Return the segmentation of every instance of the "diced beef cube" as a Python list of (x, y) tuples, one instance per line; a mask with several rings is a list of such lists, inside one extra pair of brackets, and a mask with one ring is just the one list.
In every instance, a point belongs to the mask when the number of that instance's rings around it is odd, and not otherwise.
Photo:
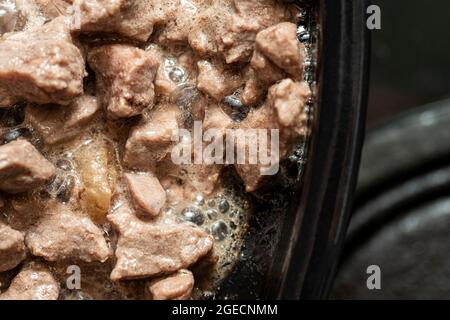
[(301, 78), (303, 71), (303, 63), (305, 59), (305, 47), (298, 41), (296, 32), (298, 27), (293, 23), (283, 22), (259, 32), (256, 38), (256, 48), (264, 55), (270, 59), (270, 61), (296, 79)]
[(25, 256), (24, 236), (22, 233), (11, 228), (7, 225), (0, 222), (0, 272), (6, 271), (15, 268), (18, 264), (24, 260)]
[(170, 151), (174, 143), (171, 136), (175, 135), (178, 136), (179, 123), (182, 117), (182, 113), (176, 105), (168, 104), (163, 104), (151, 113), (151, 119), (133, 128), (128, 139), (125, 147), (124, 162), (129, 168), (142, 169), (153, 169), (156, 163), (164, 158)]
[(244, 104), (251, 105), (257, 102), (266, 94), (267, 90), (271, 85), (288, 76), (296, 80), (302, 79), (303, 73), (303, 63), (305, 59), (305, 48), (298, 40), (296, 34), (296, 25), (292, 23), (281, 23), (259, 32), (256, 38), (256, 45), (251, 62), (251, 69), (247, 76), (248, 77), (246, 85), (241, 97)]
[[(187, 185), (192, 187), (193, 191), (202, 193), (208, 195), (212, 193), (217, 185), (218, 181), (226, 159), (224, 159), (220, 151), (220, 145), (222, 142), (223, 151), (225, 151), (226, 131), (234, 126), (233, 120), (216, 104), (212, 104), (207, 107), (205, 111), (205, 115), (203, 123), (203, 133), (211, 136), (211, 140), (203, 143), (203, 155), (208, 157), (203, 159), (202, 164), (193, 164), (185, 166), (185, 170), (187, 171)], [(219, 154), (214, 154), (217, 150)]]
[(33, 262), (29, 264), (22, 269), (19, 273), (12, 281), (8, 290), (1, 294), (0, 295), (0, 300), (57, 300), (59, 295), (60, 288), (58, 283), (54, 278), (50, 270), (42, 264)]
[(275, 111), (276, 121), (281, 131), (280, 134), (285, 137), (288, 145), (293, 136), (298, 136), (305, 137), (307, 130), (307, 119), (308, 121), (306, 106), (307, 101), (311, 94), (310, 88), (306, 82), (295, 82), (289, 79), (285, 79), (278, 84), (270, 87), (267, 102), (273, 109)]
[(25, 140), (20, 139), (9, 143), (0, 147), (0, 190), (10, 193), (18, 193), (28, 191), (41, 185), (47, 182), (53, 178), (56, 170), (53, 164), (43, 157), (35, 148), (32, 144)]
[(79, 21), (75, 20), (74, 29), (84, 32), (99, 32), (114, 33), (132, 39), (140, 41), (146, 41), (153, 32), (153, 25), (164, 20), (165, 16), (165, 1), (157, 0), (150, 1), (134, 0), (74, 0), (75, 19), (79, 19)]
[(51, 145), (68, 141), (79, 135), (91, 121), (94, 117), (99, 108), (96, 97), (83, 95), (68, 106), (49, 105), (41, 106), (28, 106), (26, 110), (26, 121), (31, 124), (34, 129), (42, 138), (46, 144)]
[(77, 213), (70, 212), (68, 208), (57, 206), (55, 211), (42, 217), (36, 226), (31, 228), (27, 233), (25, 237), (25, 241), (26, 245), (32, 254), (43, 258), (49, 261), (58, 261), (70, 259), (89, 262), (98, 261), (103, 262), (107, 260), (111, 253), (101, 230), (87, 217)]
[(138, 210), (142, 211), (149, 215), (154, 217), (159, 214), (166, 201), (166, 194), (158, 179), (153, 174), (149, 173), (143, 174), (125, 173), (125, 177), (131, 197), (135, 206)]
[(79, 49), (74, 45), (65, 19), (60, 17), (42, 26), (28, 31), (10, 34), (0, 41), (0, 92), (6, 93), (9, 98), (2, 97), (0, 106), (9, 106), (5, 103), (23, 99), (40, 104), (52, 103), (67, 104), (74, 98), (83, 93), (84, 61)]
[(118, 232), (119, 237), (115, 254), (117, 258), (117, 262), (111, 274), (111, 279), (114, 281), (125, 279), (133, 279), (151, 277), (174, 272), (181, 269), (187, 268), (206, 255), (212, 249), (213, 243), (212, 237), (199, 228), (189, 224), (177, 224), (146, 222), (140, 220), (124, 205), (108, 216), (108, 218)]
[(155, 300), (188, 300), (191, 296), (194, 284), (194, 277), (192, 273), (188, 270), (181, 270), (171, 275), (151, 281), (146, 284), (146, 288), (149, 294), (150, 299)]
[(124, 118), (134, 116), (141, 113), (143, 109), (153, 106), (154, 98), (154, 85), (153, 83), (159, 63), (159, 58), (152, 55), (145, 51), (131, 46), (119, 44), (107, 45), (94, 48), (88, 55), (88, 60), (90, 65), (96, 74), (97, 86), (97, 94), (107, 111), (110, 118)]
[(199, 73), (198, 78), (197, 88), (201, 91), (211, 96), (217, 101), (221, 101), (226, 95), (232, 93), (243, 84), (240, 75), (235, 71), (227, 68), (216, 63), (212, 63), (208, 61), (199, 61), (198, 64)]
[(195, 19), (200, 11), (199, 5), (204, 6), (203, 0), (191, 0), (187, 1), (165, 1), (164, 8), (165, 6), (165, 12), (164, 10), (166, 20), (162, 29), (157, 37), (157, 42), (166, 45), (181, 45), (187, 43), (189, 34), (194, 24)]
[(275, 0), (234, 0), (234, 5), (236, 10), (227, 26), (228, 27), (221, 36), (221, 50), (227, 63), (232, 63), (240, 61), (248, 61), (251, 57), (254, 47), (256, 34), (260, 31), (268, 27), (283, 21), (295, 19), (295, 14), (291, 8)]
[[(268, 97), (265, 103), (261, 108), (252, 110), (240, 126), (245, 129), (279, 129), (279, 159), (283, 159), (289, 150), (293, 147), (293, 143), (302, 137), (305, 138), (307, 134), (307, 123), (308, 117), (306, 109), (307, 100), (311, 94), (309, 87), (306, 83), (295, 82), (290, 79), (285, 79), (269, 89)], [(236, 164), (235, 167), (239, 175), (243, 180), (248, 192), (254, 191), (260, 187), (264, 179), (271, 176), (261, 174), (262, 170), (268, 167), (261, 164), (247, 164)], [(243, 148), (247, 151), (250, 143), (259, 143), (246, 140), (245, 143), (237, 146)], [(268, 131), (268, 153), (270, 150), (270, 136)]]
[(241, 95), (242, 103), (249, 106), (254, 104), (262, 99), (267, 90), (271, 85), (284, 78), (285, 78), (285, 72), (280, 69), (275, 65), (266, 57), (257, 50), (255, 50), (251, 62), (251, 67), (247, 73), (247, 81), (244, 90)]

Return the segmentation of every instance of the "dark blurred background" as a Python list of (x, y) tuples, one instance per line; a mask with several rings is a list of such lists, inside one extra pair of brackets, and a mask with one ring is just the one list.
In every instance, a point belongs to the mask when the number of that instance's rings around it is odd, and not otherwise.
[[(450, 299), (450, 101), (450, 65), (450, 2), (445, 0), (373, 0), (373, 4), (380, 6), (382, 15), (382, 29), (372, 31), (371, 81), (367, 117), (367, 133), (354, 209), (354, 215), (349, 229), (346, 245), (332, 294), (333, 299), (412, 299), (423, 298)], [(365, 282), (369, 276), (366, 271), (368, 265), (378, 265), (381, 271), (381, 290), (369, 290)]]
[(435, 101), (450, 97), (450, 2), (446, 0), (435, 0), (431, 1), (421, 0), (380, 0), (371, 2), (380, 6), (382, 15), (382, 30), (372, 31), (372, 48), (370, 94), (367, 121), (368, 129), (372, 128), (402, 111)]

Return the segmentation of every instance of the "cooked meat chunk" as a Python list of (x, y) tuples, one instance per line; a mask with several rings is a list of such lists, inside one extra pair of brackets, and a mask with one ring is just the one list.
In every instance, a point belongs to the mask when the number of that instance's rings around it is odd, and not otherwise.
[(59, 295), (59, 285), (48, 268), (39, 263), (30, 263), (20, 271), (18, 275), (13, 279), (9, 288), (4, 293), (0, 294), (0, 300), (57, 300)]
[(193, 191), (208, 195), (212, 193), (217, 185), (222, 170), (226, 161), (223, 157), (225, 145), (226, 131), (234, 126), (234, 124), (230, 117), (216, 104), (211, 104), (206, 108), (202, 131), (205, 133), (205, 141), (204, 142), (203, 155), (207, 157), (203, 159), (202, 164), (194, 164), (185, 166), (186, 168), (188, 178), (187, 185), (192, 187)]
[(141, 113), (144, 108), (153, 106), (154, 94), (154, 87), (153, 83), (159, 63), (159, 59), (145, 51), (131, 46), (117, 44), (101, 46), (94, 49), (89, 53), (88, 58), (89, 64), (95, 72), (97, 77), (97, 91), (102, 104), (106, 107), (109, 118), (127, 118)]
[(15, 268), (18, 264), (24, 260), (25, 256), (24, 235), (20, 232), (15, 230), (4, 224), (0, 223), (0, 272), (6, 271)]
[(186, 300), (190, 298), (193, 289), (194, 283), (194, 277), (192, 273), (188, 270), (181, 270), (171, 275), (151, 281), (146, 284), (146, 288), (148, 292), (151, 299), (156, 300)]
[(212, 237), (199, 228), (188, 224), (174, 224), (146, 222), (139, 220), (125, 205), (117, 209), (115, 213), (108, 215), (108, 218), (118, 232), (119, 237), (115, 254), (117, 259), (117, 262), (111, 274), (111, 279), (115, 281), (123, 279), (133, 279), (150, 277), (173, 272), (188, 267), (196, 262), (210, 251), (213, 245), (213, 241)]
[(158, 179), (152, 173), (141, 174), (129, 173), (125, 173), (125, 177), (131, 197), (136, 208), (137, 209), (144, 212), (153, 217), (159, 214), (166, 201), (166, 194)]
[(207, 61), (199, 61), (198, 64), (199, 73), (197, 87), (199, 90), (211, 96), (217, 101), (221, 101), (226, 95), (231, 93), (241, 86), (242, 82), (241, 78), (237, 72), (227, 69), (221, 66), (217, 63), (213, 64)]
[(272, 62), (281, 69), (285, 71), (292, 76), (296, 78), (300, 78), (303, 70), (303, 63), (305, 59), (305, 49), (298, 40), (296, 32), (297, 28), (295, 24), (286, 22), (283, 22), (259, 32), (256, 38), (256, 48)]
[(289, 79), (285, 79), (278, 84), (270, 87), (267, 102), (273, 109), (275, 111), (276, 119), (282, 135), (286, 138), (290, 136), (291, 139), (284, 139), (288, 144), (292, 142), (292, 136), (298, 135), (299, 136), (305, 137), (306, 133), (307, 125), (306, 103), (311, 94), (309, 87), (306, 82), (295, 82)]
[(73, 103), (68, 106), (49, 105), (39, 106), (28, 106), (26, 110), (26, 116), (27, 122), (31, 124), (34, 129), (42, 138), (47, 145), (51, 145), (65, 142), (74, 138), (82, 132), (94, 117), (99, 108), (96, 97), (84, 95), (79, 98), (75, 99)]
[(101, 230), (87, 217), (69, 211), (69, 209), (61, 206), (56, 208), (52, 214), (48, 214), (41, 218), (37, 225), (29, 230), (25, 237), (25, 241), (28, 248), (33, 255), (41, 257), (49, 261), (59, 261), (69, 259), (79, 260), (89, 262), (107, 260), (111, 253)]
[(10, 34), (0, 41), (0, 92), (5, 92), (9, 98), (2, 97), (0, 106), (9, 106), (4, 104), (16, 100), (23, 99), (40, 104), (52, 103), (67, 104), (74, 98), (83, 93), (84, 61), (79, 49), (74, 45), (65, 19), (60, 17), (42, 26), (28, 31)]
[(221, 37), (221, 45), (224, 57), (227, 63), (231, 63), (239, 61), (248, 61), (251, 57), (253, 51), (256, 34), (260, 31), (266, 28), (282, 21), (291, 20), (295, 19), (294, 11), (293, 13), (291, 7), (287, 7), (278, 1), (272, 0), (233, 0), (237, 13), (233, 15), (226, 31)]
[(73, 4), (76, 12), (80, 17), (79, 25), (75, 25), (75, 28), (83, 32), (92, 32), (115, 33), (125, 37), (141, 41), (146, 41), (153, 31), (154, 24), (163, 20), (165, 15), (165, 2), (171, 2), (161, 0), (153, 1), (131, 0), (74, 0)]
[(244, 104), (248, 105), (252, 105), (261, 99), (271, 85), (288, 76), (296, 80), (302, 79), (303, 73), (303, 63), (305, 59), (306, 52), (304, 46), (298, 41), (296, 33), (296, 25), (292, 23), (281, 23), (259, 32), (256, 38), (256, 46), (251, 61), (251, 69), (247, 75), (248, 79), (243, 93), (241, 97)]
[(27, 191), (37, 187), (52, 179), (55, 174), (55, 167), (37, 151), (33, 145), (27, 141), (21, 139), (9, 143), (0, 147), (0, 190), (10, 193), (18, 193)]
[[(269, 90), (268, 98), (263, 106), (258, 109), (254, 109), (242, 123), (242, 127), (248, 129), (279, 129), (279, 152), (276, 160), (277, 162), (286, 156), (287, 152), (293, 147), (294, 142), (301, 138), (305, 138), (307, 131), (307, 118), (306, 103), (311, 93), (307, 84), (303, 83), (295, 82), (290, 79), (286, 79), (277, 84), (272, 86)], [(250, 192), (258, 189), (266, 176), (261, 172), (268, 167), (261, 164), (247, 164), (237, 164), (235, 166), (246, 187), (246, 191)], [(246, 139), (244, 143), (238, 145), (238, 148), (244, 148), (247, 152), (249, 145), (257, 143), (249, 139)], [(267, 148), (270, 152), (271, 141), (269, 135)]]
[(166, 46), (171, 45), (178, 45), (187, 43), (189, 34), (194, 24), (195, 18), (199, 12), (202, 5), (204, 5), (204, 0), (191, 0), (187, 1), (181, 0), (174, 1), (166, 0), (164, 4), (164, 13), (165, 19), (164, 28), (158, 33), (157, 42)]
[(224, 59), (228, 64), (238, 62), (246, 62), (250, 60), (254, 47), (256, 34), (260, 31), (268, 27), (283, 21), (295, 21), (295, 10), (291, 7), (274, 0), (237, 0), (233, 1), (223, 0), (218, 0), (207, 6), (195, 14), (194, 19), (191, 25), (184, 28), (188, 33), (188, 41), (191, 47), (199, 54), (203, 56), (218, 56)]
[(182, 114), (180, 110), (176, 105), (169, 104), (165, 104), (153, 111), (150, 121), (146, 121), (132, 129), (129, 137), (126, 143), (124, 158), (124, 162), (129, 168), (144, 169), (153, 169), (156, 163), (161, 160), (169, 153), (174, 142), (171, 137), (178, 134), (178, 124), (181, 120)]

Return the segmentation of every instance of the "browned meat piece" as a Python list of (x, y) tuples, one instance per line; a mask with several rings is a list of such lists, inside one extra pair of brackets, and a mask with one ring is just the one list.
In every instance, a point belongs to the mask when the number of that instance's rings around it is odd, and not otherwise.
[(16, 140), (0, 147), (0, 190), (10, 193), (18, 193), (28, 191), (41, 185), (53, 178), (55, 174), (55, 167), (39, 153), (32, 144), (25, 140)]
[(149, 294), (150, 299), (155, 300), (188, 300), (190, 297), (193, 289), (194, 283), (194, 277), (192, 273), (188, 270), (180, 270), (172, 275), (151, 281), (146, 284), (146, 288)]
[(97, 94), (100, 98), (101, 102), (106, 108), (110, 118), (119, 118), (130, 117), (141, 113), (144, 108), (153, 106), (154, 96), (154, 87), (153, 83), (159, 63), (159, 58), (140, 49), (130, 46), (117, 44), (115, 45), (106, 45), (95, 48), (89, 53), (88, 58), (89, 64), (95, 72), (97, 77)]
[(243, 84), (240, 76), (237, 72), (230, 69), (224, 67), (216, 63), (212, 63), (208, 61), (199, 61), (197, 65), (199, 70), (197, 88), (201, 91), (213, 97), (216, 101), (220, 101), (228, 94), (232, 93)]
[[(307, 118), (306, 103), (311, 93), (309, 88), (306, 83), (295, 82), (290, 79), (286, 79), (277, 84), (272, 86), (269, 90), (268, 98), (265, 103), (261, 108), (252, 110), (247, 117), (242, 123), (242, 127), (248, 129), (279, 129), (279, 159), (283, 159), (289, 150), (293, 147), (293, 143), (300, 138), (305, 138), (307, 134)], [(250, 192), (259, 188), (264, 178), (270, 177), (270, 175), (263, 175), (261, 170), (268, 167), (261, 164), (247, 164), (235, 164), (236, 170), (244, 182), (247, 191)], [(246, 140), (244, 144), (237, 146), (248, 150), (249, 145), (256, 142)], [(268, 143), (268, 151), (270, 151), (270, 143)], [(267, 140), (270, 142), (270, 135)]]
[(20, 232), (15, 230), (4, 224), (0, 223), (0, 272), (6, 271), (15, 268), (18, 264), (24, 260), (25, 256), (24, 235)]
[(133, 279), (150, 277), (173, 272), (181, 269), (186, 268), (195, 263), (212, 249), (213, 243), (212, 237), (199, 228), (189, 224), (174, 224), (147, 222), (139, 220), (129, 209), (125, 204), (117, 209), (115, 213), (108, 215), (108, 218), (115, 228), (119, 233), (119, 238), (115, 254), (117, 258), (117, 262), (111, 274), (111, 279), (115, 281), (123, 279)]
[(0, 41), (0, 92), (5, 92), (9, 98), (2, 97), (0, 106), (9, 106), (5, 103), (17, 100), (23, 99), (40, 104), (52, 103), (67, 104), (74, 98), (83, 93), (84, 61), (79, 49), (74, 45), (65, 19), (60, 17), (42, 26), (28, 31), (10, 34)]
[(125, 149), (124, 162), (129, 168), (144, 169), (153, 169), (156, 163), (161, 160), (169, 153), (174, 142), (172, 139), (173, 134), (178, 135), (178, 123), (181, 121), (182, 113), (176, 105), (168, 104), (161, 106), (152, 112), (151, 119), (133, 128), (127, 141)]
[(51, 145), (65, 142), (74, 138), (81, 133), (94, 117), (99, 108), (96, 97), (84, 95), (75, 100), (71, 105), (67, 106), (50, 105), (40, 106), (28, 106), (26, 110), (26, 121), (31, 124), (34, 129), (43, 139), (46, 144)]
[(158, 179), (150, 173), (143, 174), (125, 173), (125, 177), (130, 193), (130, 195), (136, 208), (137, 209), (146, 213), (153, 217), (159, 214), (166, 201), (166, 194)]
[(154, 1), (130, 0), (74, 0), (75, 13), (79, 15), (79, 23), (75, 25), (75, 29), (78, 29), (83, 32), (98, 32), (115, 33), (125, 37), (141, 41), (146, 41), (153, 32), (153, 24), (164, 21), (166, 14), (166, 5), (172, 1), (164, 1), (160, 0)]
[(25, 237), (25, 242), (28, 248), (33, 255), (42, 257), (49, 261), (59, 261), (69, 259), (81, 260), (88, 262), (99, 261), (103, 262), (107, 260), (111, 253), (101, 231), (88, 217), (70, 212), (67, 208), (60, 206), (54, 208), (56, 212), (46, 215), (40, 219), (37, 225), (29, 230)]
[(59, 285), (48, 268), (39, 263), (30, 263), (20, 271), (20, 273), (13, 279), (9, 288), (4, 293), (0, 294), (0, 300), (57, 300), (59, 295)]
[(303, 64), (306, 54), (304, 46), (298, 41), (296, 32), (297, 28), (294, 23), (284, 22), (271, 27), (259, 32), (256, 38), (256, 48), (272, 62), (281, 69), (285, 71), (296, 79), (301, 78), (303, 71)]

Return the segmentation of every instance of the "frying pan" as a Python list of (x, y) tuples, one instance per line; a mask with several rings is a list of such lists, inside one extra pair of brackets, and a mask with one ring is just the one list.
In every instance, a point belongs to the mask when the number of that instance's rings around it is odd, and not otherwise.
[(311, 133), (301, 180), (288, 190), (267, 191), (255, 196), (255, 210), (240, 258), (232, 272), (219, 289), (216, 298), (261, 299), (322, 299), (327, 298), (343, 243), (347, 227), (358, 170), (364, 131), (365, 110), (367, 97), (368, 57), (370, 44), (365, 14), (368, 3), (363, 0), (322, 0), (301, 2), (302, 7), (306, 5), (315, 13), (316, 37), (318, 52), (315, 73), (318, 85), (311, 117)]

